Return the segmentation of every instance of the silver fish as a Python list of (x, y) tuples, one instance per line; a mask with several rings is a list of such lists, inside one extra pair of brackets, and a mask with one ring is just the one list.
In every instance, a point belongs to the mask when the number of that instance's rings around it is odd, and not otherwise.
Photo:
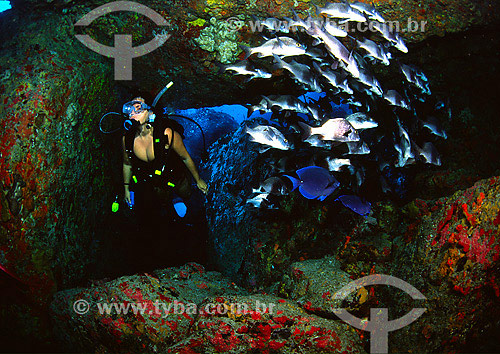
[(269, 57), (275, 54), (282, 56), (288, 56), (303, 55), (306, 53), (306, 49), (303, 45), (292, 38), (288, 37), (278, 37), (276, 38), (270, 39), (260, 46), (251, 48), (246, 46), (240, 45), (240, 47), (245, 53), (245, 59), (251, 55), (256, 53), (258, 57)]
[(335, 58), (341, 60), (346, 66), (346, 70), (354, 77), (359, 78), (359, 69), (356, 61), (354, 58), (343, 44), (333, 36), (320, 29), (314, 22), (308, 33), (317, 36), (322, 40), (330, 54)]
[(350, 160), (348, 159), (343, 159), (330, 157), (326, 157), (326, 161), (328, 165), (328, 169), (333, 172), (337, 172), (341, 171), (342, 167), (345, 166), (350, 166), (351, 164)]
[(265, 193), (277, 195), (287, 195), (290, 190), (282, 179), (278, 177), (270, 177), (261, 183), (258, 189), (253, 189), (252, 192), (255, 193)]
[(322, 121), (323, 119), (323, 114), (322, 110), (318, 104), (317, 105), (316, 101), (310, 99), (306, 101), (307, 107), (309, 111), (309, 113), (315, 121)]
[[(359, 101), (354, 99), (353, 97), (349, 97), (349, 98), (345, 100), (346, 103), (350, 105), (352, 105), (358, 107), (363, 107), (363, 103)], [(359, 91), (361, 90), (356, 90)]]
[(362, 69), (360, 69), (359, 81), (365, 85), (368, 86), (370, 91), (378, 96), (382, 96), (383, 95), (383, 91), (377, 79), (366, 70)]
[(447, 139), (447, 135), (443, 128), (442, 127), (440, 122), (436, 117), (432, 116), (428, 116), (426, 121), (422, 121), (422, 125), (430, 130), (433, 134), (441, 137), (445, 139)]
[(354, 141), (359, 141), (360, 138), (356, 131), (348, 121), (343, 118), (331, 118), (319, 127), (313, 127), (301, 122), (297, 123), (304, 129), (303, 140), (307, 139), (312, 135), (318, 135), (321, 140), (328, 140), (341, 142)]
[(399, 127), (400, 143), (395, 144), (395, 148), (398, 153), (398, 162), (394, 165), (397, 167), (403, 167), (413, 161), (409, 161), (415, 157), (412, 151), (412, 143), (410, 139), (409, 135), (399, 122), (397, 122)]
[(322, 14), (332, 18), (337, 18), (346, 21), (365, 22), (366, 20), (365, 16), (359, 11), (353, 8), (347, 3), (326, 3), (324, 7), (321, 8), (315, 5), (316, 13), (319, 17)]
[(376, 30), (387, 40), (396, 48), (402, 52), (407, 53), (408, 53), (408, 49), (404, 41), (398, 33), (392, 31), (389, 25), (383, 23), (373, 22), (371, 24), (372, 28)]
[(394, 46), (395, 48), (404, 53), (408, 53), (408, 49), (404, 41), (401, 36), (398, 35), (400, 34), (396, 34), (396, 42)]
[(247, 106), (248, 110), (247, 117), (250, 117), (254, 111), (258, 110), (261, 114), (270, 111), (279, 111), (286, 110), (293, 111), (305, 114), (311, 113), (308, 106), (303, 102), (294, 96), (288, 95), (272, 95), (270, 96), (262, 96), (262, 100), (256, 105)]
[(364, 182), (366, 177), (366, 170), (363, 166), (357, 165), (358, 166), (351, 165), (347, 167), (351, 175), (354, 175), (356, 179), (356, 184), (359, 188)]
[(370, 5), (366, 3), (356, 1), (350, 4), (351, 7), (367, 15), (369, 19), (377, 21), (384, 23), (385, 21), (381, 14), (376, 9), (373, 3)]
[(232, 71), (240, 75), (250, 75), (249, 80), (256, 78), (268, 78), (272, 77), (272, 73), (268, 73), (263, 70), (256, 68), (253, 64), (246, 60), (241, 61), (234, 64), (222, 65), (224, 64), (218, 64), (219, 68), (219, 73), (222, 73), (226, 71)]
[(372, 57), (380, 61), (385, 65), (389, 65), (390, 64), (389, 59), (391, 58), (390, 53), (386, 52), (383, 47), (372, 41), (366, 38), (363, 38), (362, 41), (357, 40), (357, 43), (359, 47), (363, 49)]
[(325, 19), (324, 30), (331, 35), (337, 37), (347, 37), (348, 33), (341, 27), (343, 26), (338, 26), (335, 22), (329, 19)]
[(256, 16), (252, 16), (257, 26), (259, 25), (263, 26), (271, 32), (276, 32), (289, 33), (289, 29), (290, 27), (289, 23), (286, 19), (282, 20), (274, 18), (267, 18), (263, 20), (258, 19)]
[(298, 112), (306, 114), (310, 113), (309, 107), (305, 103), (294, 96), (290, 95), (279, 95), (277, 96), (273, 95), (270, 96), (262, 96), (265, 101), (266, 101), (268, 109), (281, 111), (282, 110), (289, 110)]
[(328, 149), (332, 147), (332, 143), (321, 139), (320, 136), (316, 135), (312, 135), (303, 141), (314, 147), (323, 148)]
[(346, 143), (348, 147), (349, 151), (347, 154), (350, 155), (356, 154), (359, 155), (368, 154), (371, 152), (368, 146), (365, 142), (359, 141), (355, 141), (357, 142), (348, 142)]
[(345, 119), (352, 125), (354, 129), (358, 130), (369, 129), (378, 127), (378, 123), (375, 121), (365, 113), (361, 112), (357, 112), (347, 116)]
[(414, 145), (420, 156), (423, 157), (424, 161), (427, 163), (433, 164), (439, 166), (441, 165), (441, 159), (440, 155), (434, 145), (430, 142), (425, 142), (422, 148), (419, 148), (415, 143)]
[(317, 47), (315, 48), (309, 48), (306, 53), (305, 55), (309, 56), (309, 57), (315, 61), (322, 63), (328, 60), (330, 60), (328, 54), (322, 49)]
[(318, 72), (322, 75), (333, 88), (338, 89), (350, 95), (351, 95), (355, 92), (349, 86), (346, 80), (346, 75), (338, 72), (333, 71), (326, 67), (317, 65), (315, 62), (313, 65)]
[(424, 93), (430, 95), (431, 93), (429, 87), (428, 80), (424, 73), (419, 69), (412, 65), (400, 64), (399, 66), (401, 71), (407, 80), (408, 82), (412, 83), (420, 89)]
[(289, 26), (293, 32), (298, 30), (298, 28), (302, 28), (303, 30), (307, 30), (310, 26), (310, 22), (314, 20), (309, 16), (304, 20), (292, 9), (293, 17), (293, 19), (288, 18), (284, 18), (288, 21)]
[(393, 90), (389, 90), (383, 94), (383, 98), (392, 105), (401, 107), (405, 109), (410, 110), (410, 106), (406, 101), (397, 91)]
[(289, 64), (276, 55), (273, 55), (277, 63), (274, 69), (284, 69), (290, 72), (295, 80), (305, 85), (313, 91), (318, 92), (323, 92), (312, 73), (308, 65), (301, 64), (293, 60)]
[(262, 114), (265, 113), (270, 110), (269, 109), (267, 101), (263, 98), (258, 104), (254, 105), (247, 105), (248, 110), (247, 114), (247, 118), (251, 116), (252, 115), (254, 111), (258, 111)]
[(260, 207), (263, 202), (268, 200), (266, 198), (268, 197), (269, 193), (261, 193), (256, 196), (246, 201), (246, 204), (250, 204), (255, 207)]
[(288, 141), (279, 130), (274, 127), (270, 126), (264, 126), (260, 125), (252, 129), (247, 126), (245, 132), (249, 134), (252, 138), (251, 141), (256, 142), (260, 144), (265, 145), (270, 148), (274, 148), (282, 150), (288, 150), (292, 147)]

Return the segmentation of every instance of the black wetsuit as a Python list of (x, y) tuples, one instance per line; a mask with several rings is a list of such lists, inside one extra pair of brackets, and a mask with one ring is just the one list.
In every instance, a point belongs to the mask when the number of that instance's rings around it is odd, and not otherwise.
[[(171, 128), (173, 133), (176, 129), (176, 122), (166, 118), (161, 118), (153, 123), (153, 138), (154, 160), (149, 162), (141, 161), (133, 152), (133, 146), (136, 135), (136, 131), (130, 131), (125, 136), (125, 147), (128, 154), (130, 156), (133, 170), (133, 180), (131, 184), (132, 188), (135, 192), (136, 204), (138, 208), (146, 207), (161, 204), (168, 207), (168, 202), (171, 200), (173, 191), (184, 200), (188, 199), (191, 193), (190, 182), (190, 173), (179, 155), (172, 149), (175, 134), (172, 134), (172, 141), (168, 144), (168, 136), (164, 134), (165, 128)], [(178, 132), (182, 137), (182, 132)]]

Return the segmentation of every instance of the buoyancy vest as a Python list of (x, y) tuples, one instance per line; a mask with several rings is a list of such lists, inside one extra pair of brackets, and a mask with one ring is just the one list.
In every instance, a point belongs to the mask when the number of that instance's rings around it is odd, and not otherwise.
[[(166, 128), (171, 128), (174, 133), (180, 124), (167, 118), (161, 118), (152, 123), (153, 129), (153, 138), (154, 160), (146, 162), (137, 158), (133, 151), (134, 142), (136, 135), (136, 131), (129, 131), (125, 136), (125, 148), (132, 161), (133, 173), (132, 179), (134, 183), (142, 183), (146, 182), (150, 183), (154, 186), (162, 187), (167, 186), (174, 187), (184, 179), (187, 175), (187, 169), (184, 163), (180, 157), (172, 148), (175, 134), (172, 134), (172, 138), (167, 150), (165, 147), (168, 143), (168, 136), (164, 134)], [(182, 131), (178, 133), (182, 136)], [(182, 126), (178, 129), (182, 130)]]

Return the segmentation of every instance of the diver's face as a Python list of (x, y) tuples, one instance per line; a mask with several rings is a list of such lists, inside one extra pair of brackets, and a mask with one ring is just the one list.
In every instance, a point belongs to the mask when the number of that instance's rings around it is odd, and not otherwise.
[(133, 105), (135, 109), (132, 113), (131, 113), (129, 118), (141, 122), (139, 123), (144, 124), (148, 119), (149, 115), (149, 111), (147, 110), (143, 110), (140, 103), (137, 103)]

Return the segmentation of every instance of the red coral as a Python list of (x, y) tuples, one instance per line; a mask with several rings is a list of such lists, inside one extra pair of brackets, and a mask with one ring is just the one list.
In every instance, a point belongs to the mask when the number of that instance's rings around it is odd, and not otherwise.
[(490, 279), (490, 284), (494, 290), (495, 294), (496, 297), (500, 297), (500, 290), (499, 286), (495, 281), (495, 277), (493, 274)]
[[(496, 259), (498, 255), (497, 247), (493, 247), (495, 240), (494, 234), (490, 236), (491, 231), (486, 232), (482, 229), (478, 230), (475, 230), (471, 238), (469, 238), (466, 232), (462, 231), (457, 234), (458, 243), (462, 246), (464, 250), (467, 254), (468, 258), (482, 264), (490, 265), (491, 262), (488, 257), (492, 250), (497, 251), (492, 255)], [(481, 241), (481, 238), (484, 236), (486, 237)]]
[(493, 222), (494, 225), (497, 226), (500, 224), (500, 210), (499, 210), (496, 217)]
[(275, 341), (274, 340), (269, 342), (269, 348), (272, 350), (277, 350), (285, 346), (285, 342), (281, 342)]
[(301, 278), (304, 273), (300, 269), (296, 268), (294, 268), (292, 274), (293, 272), (294, 277), (298, 279)]
[(279, 316), (281, 317), (275, 317), (274, 316), (273, 321), (282, 325), (284, 325), (289, 321), (288, 317), (284, 316)]
[(451, 219), (455, 210), (455, 202), (448, 211), (444, 219), (440, 221), (441, 222), (438, 225), (437, 230), (438, 234), (441, 230)]
[(477, 222), (474, 216), (468, 212), (468, 205), (464, 203), (463, 205), (462, 203), (462, 209), (466, 217), (470, 224), (474, 226)]

